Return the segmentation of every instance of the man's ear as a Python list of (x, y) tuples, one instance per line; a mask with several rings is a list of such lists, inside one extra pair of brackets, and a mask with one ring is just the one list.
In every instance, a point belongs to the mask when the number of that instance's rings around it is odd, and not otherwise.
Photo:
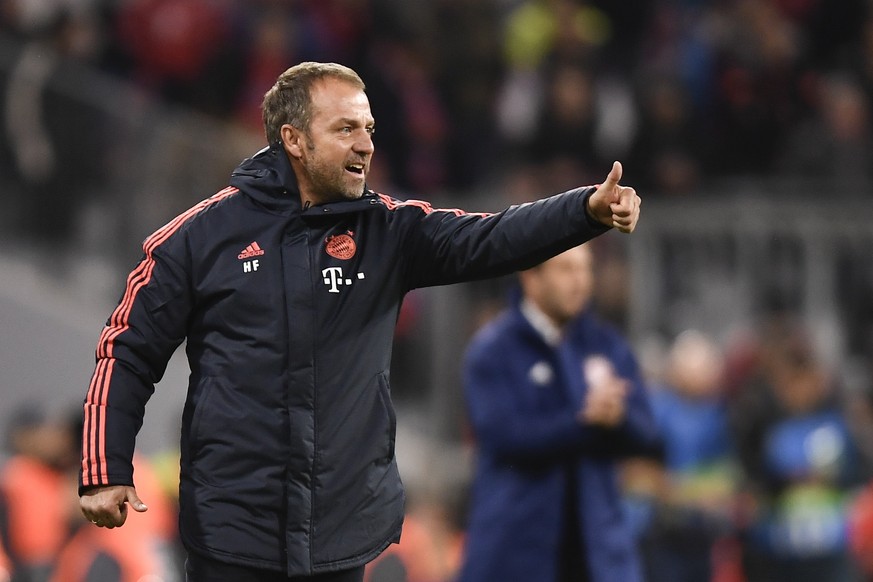
[(303, 142), (305, 138), (303, 132), (289, 124), (284, 124), (280, 129), (280, 137), (285, 150), (292, 157), (299, 160), (303, 155), (303, 150), (305, 146)]

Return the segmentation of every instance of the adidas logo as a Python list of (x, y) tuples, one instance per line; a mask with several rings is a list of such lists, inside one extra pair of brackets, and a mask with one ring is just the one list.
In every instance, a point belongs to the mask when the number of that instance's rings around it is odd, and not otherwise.
[(238, 259), (245, 259), (257, 256), (264, 255), (265, 251), (261, 249), (256, 241), (250, 244), (238, 255)]

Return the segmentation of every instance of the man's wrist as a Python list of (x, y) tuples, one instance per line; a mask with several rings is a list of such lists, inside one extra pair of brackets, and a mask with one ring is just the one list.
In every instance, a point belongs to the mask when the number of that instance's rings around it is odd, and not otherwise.
[(611, 228), (611, 225), (607, 225), (600, 221), (593, 211), (590, 204), (590, 200), (596, 191), (596, 186), (585, 197), (583, 203), (584, 210), (586, 218), (591, 225), (605, 229)]

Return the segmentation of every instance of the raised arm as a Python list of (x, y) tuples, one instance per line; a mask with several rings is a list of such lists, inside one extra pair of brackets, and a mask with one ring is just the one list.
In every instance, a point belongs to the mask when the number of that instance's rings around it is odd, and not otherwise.
[(445, 284), (504, 275), (531, 267), (569, 248), (583, 243), (615, 227), (624, 232), (632, 232), (638, 223), (640, 202), (635, 190), (618, 185), (622, 169), (617, 161), (602, 185), (578, 188), (533, 202), (513, 206), (494, 214), (469, 214), (457, 209), (434, 209), (425, 203), (414, 201), (396, 204), (395, 209), (406, 213), (403, 255), (410, 288)]

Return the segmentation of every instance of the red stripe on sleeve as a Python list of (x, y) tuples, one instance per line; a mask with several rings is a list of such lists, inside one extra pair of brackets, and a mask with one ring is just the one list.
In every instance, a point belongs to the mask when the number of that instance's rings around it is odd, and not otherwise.
[(186, 221), (206, 208), (238, 192), (236, 187), (228, 187), (184, 212), (150, 235), (143, 243), (145, 258), (128, 276), (124, 295), (101, 333), (96, 350), (98, 362), (85, 399), (82, 464), (83, 485), (97, 485), (108, 484), (108, 469), (106, 461), (106, 419), (105, 415), (110, 389), (110, 381), (114, 367), (113, 347), (115, 339), (129, 328), (129, 319), (136, 297), (140, 290), (150, 282), (155, 264), (153, 253), (156, 248), (176, 232)]
[(399, 201), (383, 194), (376, 194), (389, 210), (395, 210), (402, 207), (415, 207), (420, 209), (427, 215), (436, 212), (449, 212), (459, 216), (477, 216), (484, 217), (491, 216), (493, 213), (472, 213), (456, 208), (435, 208), (429, 203), (424, 201), (411, 199), (404, 201)]

